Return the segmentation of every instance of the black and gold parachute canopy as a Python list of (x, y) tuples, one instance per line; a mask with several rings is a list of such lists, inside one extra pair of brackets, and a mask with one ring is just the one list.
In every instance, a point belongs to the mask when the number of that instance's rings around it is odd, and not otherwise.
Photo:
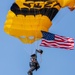
[(48, 31), (52, 24), (52, 21), (56, 14), (57, 14), (61, 7), (69, 6), (73, 6), (75, 4), (75, 0), (16, 0), (12, 5), (10, 8), (10, 10), (8, 12), (5, 23), (4, 27), (4, 31), (8, 34), (15, 37), (19, 39), (24, 43), (26, 43), (30, 44), (36, 41), (37, 40), (41, 39), (42, 38), (42, 34), (41, 31)]

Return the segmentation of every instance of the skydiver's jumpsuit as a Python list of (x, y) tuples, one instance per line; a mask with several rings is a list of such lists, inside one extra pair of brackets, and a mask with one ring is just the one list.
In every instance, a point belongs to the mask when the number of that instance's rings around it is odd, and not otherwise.
[(37, 70), (41, 67), (40, 66), (37, 60), (37, 56), (38, 55), (35, 54), (31, 55), (31, 62), (29, 63), (30, 67), (30, 70), (28, 71), (28, 75), (33, 75), (33, 73), (31, 73), (35, 70)]

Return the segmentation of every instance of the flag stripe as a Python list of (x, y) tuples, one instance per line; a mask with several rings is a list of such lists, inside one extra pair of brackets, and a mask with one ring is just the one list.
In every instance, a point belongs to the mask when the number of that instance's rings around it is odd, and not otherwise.
[(49, 44), (57, 44), (61, 46), (74, 46), (74, 43), (64, 43), (64, 44), (53, 41), (42, 40), (42, 42), (45, 42)]
[(68, 46), (69, 45), (62, 45), (58, 43), (54, 42), (51, 42), (50, 40), (50, 42), (46, 40), (43, 39), (41, 45), (40, 46), (50, 47), (61, 48), (68, 49), (72, 50), (74, 47), (74, 43), (72, 43), (72, 44)]
[(65, 43), (56, 41), (49, 41), (48, 39), (48, 41), (44, 39), (43, 38), (42, 43), (43, 41), (49, 43), (49, 44), (53, 43), (56, 44), (54, 43), (61, 45), (69, 46), (74, 45), (74, 42)]
[(55, 35), (55, 40), (59, 42), (69, 42), (67, 43), (71, 42), (74, 42), (74, 39), (72, 38), (67, 38), (63, 36)]

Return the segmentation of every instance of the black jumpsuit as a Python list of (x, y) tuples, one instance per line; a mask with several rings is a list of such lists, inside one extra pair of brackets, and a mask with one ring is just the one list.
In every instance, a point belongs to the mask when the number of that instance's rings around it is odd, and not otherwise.
[(33, 75), (33, 73), (31, 73), (35, 70), (38, 70), (40, 67), (39, 63), (38, 63), (36, 54), (33, 54), (31, 58), (32, 61), (28, 64), (30, 65), (30, 70), (28, 71), (28, 75)]

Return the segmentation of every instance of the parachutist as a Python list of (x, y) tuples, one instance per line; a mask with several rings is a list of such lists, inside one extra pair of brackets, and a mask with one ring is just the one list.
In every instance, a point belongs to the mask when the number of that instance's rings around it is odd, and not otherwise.
[(30, 70), (28, 71), (28, 75), (33, 75), (32, 71), (33, 72), (35, 69), (37, 71), (40, 67), (40, 66), (37, 60), (37, 52), (41, 54), (44, 52), (41, 50), (36, 50), (36, 53), (31, 55), (31, 62), (29, 62)]

